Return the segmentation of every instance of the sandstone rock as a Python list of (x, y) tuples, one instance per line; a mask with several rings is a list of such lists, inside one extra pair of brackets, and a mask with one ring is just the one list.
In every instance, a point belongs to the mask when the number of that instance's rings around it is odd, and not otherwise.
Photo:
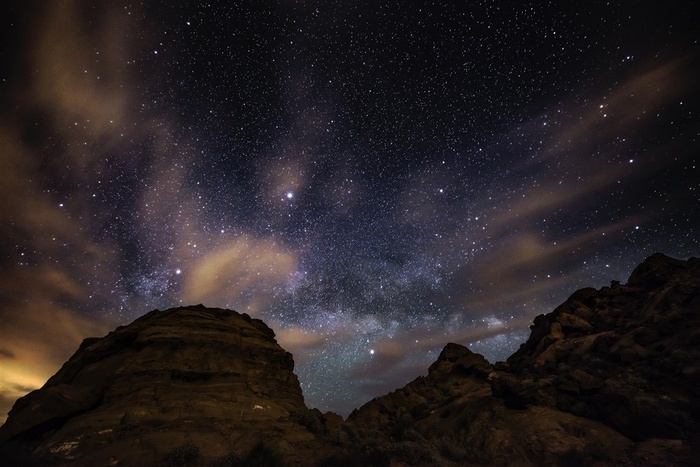
[(439, 408), (444, 408), (444, 403), (468, 395), (490, 395), (488, 378), (493, 368), (482, 356), (474, 353), (461, 345), (450, 343), (443, 350), (435, 363), (430, 366), (428, 376), (416, 379), (403, 388), (381, 397), (372, 400), (350, 414), (349, 420), (362, 427), (382, 430), (389, 432), (396, 429), (405, 413), (409, 413), (413, 422), (420, 420), (435, 412)]
[[(20, 399), (13, 408), (5, 425), (0, 428), (0, 440), (31, 445), (34, 455), (43, 462), (91, 464), (117, 462), (121, 465), (155, 465), (174, 449), (187, 444), (197, 446), (201, 458), (213, 459), (235, 452), (242, 456), (260, 439), (299, 430), (299, 426), (286, 421), (292, 411), (306, 409), (291, 355), (276, 344), (273, 331), (261, 321), (230, 311), (197, 306), (152, 312), (100, 339), (89, 339), (44, 387)], [(306, 431), (306, 438), (314, 438)]]
[(675, 276), (680, 272), (693, 267), (697, 267), (698, 258), (692, 258), (688, 261), (684, 261), (671, 258), (660, 253), (655, 253), (634, 269), (628, 281), (628, 285), (633, 286), (638, 286), (655, 287), (667, 281), (669, 277)]
[(572, 314), (566, 313), (560, 313), (555, 319), (561, 326), (562, 330), (572, 330), (585, 332), (590, 330), (593, 328), (591, 324), (584, 319)]
[[(700, 458), (700, 385), (700, 260), (677, 261), (657, 254), (637, 268), (626, 285), (617, 283), (599, 290), (582, 288), (551, 313), (534, 318), (530, 337), (507, 362), (492, 366), (488, 378), (490, 394), (485, 393), (480, 371), (462, 373), (462, 379), (455, 379), (454, 363), (462, 359), (479, 361), (464, 348), (450, 344), (431, 368), (429, 375), (360, 408), (349, 420), (360, 426), (371, 419), (381, 446), (396, 460), (412, 464), (404, 454), (409, 443), (438, 447), (434, 451), (421, 450), (425, 465), (479, 464), (562, 465), (618, 465), (622, 464), (693, 465), (689, 460)], [(401, 413), (410, 413), (417, 407), (430, 407), (419, 419), (400, 418)], [(422, 388), (444, 388), (434, 393)], [(403, 422), (402, 430), (394, 429)]]
[(655, 254), (635, 269), (626, 285), (613, 280), (612, 287), (580, 289), (552, 312), (535, 318), (529, 339), (505, 362), (492, 364), (460, 344), (447, 344), (427, 373), (398, 390), (364, 404), (344, 422), (340, 416), (305, 407), (291, 356), (276, 344), (273, 331), (260, 321), (231, 311), (194, 306), (150, 313), (100, 339), (86, 339), (69, 361), (40, 389), (17, 401), (0, 433), (0, 465), (351, 465), (697, 465), (700, 449), (700, 260), (681, 261)]
[[(692, 394), (697, 394), (691, 375), (696, 374), (694, 368), (699, 368), (700, 342), (697, 331), (700, 326), (700, 261), (693, 259), (681, 261), (654, 254), (633, 272), (628, 284), (577, 293), (552, 313), (538, 318), (540, 322), (560, 322), (566, 335), (566, 329), (584, 332), (585, 336), (569, 335), (550, 344), (552, 333), (544, 336), (540, 329), (534, 329), (529, 339), (508, 361), (514, 378), (525, 381), (537, 374), (536, 367), (546, 367), (550, 373), (557, 376), (551, 381), (556, 390), (564, 395), (557, 397), (559, 407), (573, 413), (602, 421), (632, 439), (640, 440), (658, 437), (697, 436), (700, 404)], [(545, 390), (534, 392), (525, 390), (530, 404), (551, 405), (550, 392)], [(567, 312), (580, 306), (580, 299), (588, 300), (589, 319), (578, 321), (579, 315)], [(566, 362), (566, 371), (558, 370), (558, 362)]]

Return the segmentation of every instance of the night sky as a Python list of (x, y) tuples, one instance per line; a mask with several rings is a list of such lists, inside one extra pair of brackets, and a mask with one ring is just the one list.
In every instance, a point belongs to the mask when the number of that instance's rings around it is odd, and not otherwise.
[(0, 77), (0, 384), (2, 419), (16, 398), (42, 385), (88, 336), (101, 336), (153, 309), (195, 304), (234, 309), (262, 319), (276, 331), (278, 342), (293, 354), (307, 405), (347, 415), (354, 408), (425, 373), (447, 342), (463, 343), (493, 361), (506, 359), (528, 336), (531, 319), (552, 309), (579, 288), (626, 280), (635, 265), (657, 250), (678, 258), (700, 255), (700, 33), (693, 2), (322, 1), (22, 1), (3, 2)]

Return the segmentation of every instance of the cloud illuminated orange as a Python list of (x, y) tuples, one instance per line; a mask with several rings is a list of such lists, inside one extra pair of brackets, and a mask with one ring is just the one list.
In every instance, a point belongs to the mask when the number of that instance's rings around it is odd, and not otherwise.
[(186, 273), (186, 281), (183, 292), (183, 300), (187, 303), (204, 303), (211, 306), (219, 304), (252, 314), (257, 313), (270, 299), (274, 287), (283, 285), (290, 277), (296, 269), (297, 257), (270, 239), (259, 239), (244, 235), (235, 238), (197, 259)]

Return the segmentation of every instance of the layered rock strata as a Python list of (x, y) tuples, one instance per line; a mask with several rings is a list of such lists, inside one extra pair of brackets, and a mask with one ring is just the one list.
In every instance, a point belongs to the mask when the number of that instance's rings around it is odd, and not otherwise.
[(194, 445), (201, 459), (218, 459), (237, 452), (245, 453), (261, 440), (283, 438), (291, 441), (314, 437), (295, 423), (289, 422), (290, 414), (306, 409), (291, 354), (283, 350), (274, 340), (274, 332), (261, 321), (232, 311), (194, 306), (150, 313), (100, 339), (86, 339), (77, 351), (44, 386), (17, 401), (0, 431), (0, 439), (7, 443), (32, 447), (32, 459), (38, 463), (75, 463), (81, 465), (156, 465), (170, 454)]

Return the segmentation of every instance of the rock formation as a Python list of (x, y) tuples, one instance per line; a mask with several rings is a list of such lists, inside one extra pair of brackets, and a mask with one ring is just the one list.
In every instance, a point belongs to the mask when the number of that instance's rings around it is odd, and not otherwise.
[[(533, 404), (556, 407), (571, 414), (602, 421), (636, 442), (653, 438), (680, 439), (688, 432), (698, 431), (700, 418), (700, 262), (694, 258), (687, 262), (675, 260), (656, 254), (635, 269), (626, 285), (615, 283), (598, 291), (586, 289), (577, 292), (550, 314), (536, 318), (530, 339), (509, 359), (505, 369), (523, 382), (516, 396)], [(507, 389), (502, 395), (509, 397)]]
[(354, 411), (347, 420), (305, 406), (290, 354), (277, 345), (272, 331), (263, 322), (231, 311), (194, 306), (150, 313), (100, 339), (86, 339), (72, 358), (42, 387), (17, 401), (0, 433), (0, 465), (356, 465), (697, 465), (700, 458), (700, 260), (679, 261), (656, 253), (636, 268), (625, 285), (615, 281), (608, 288), (579, 290), (550, 314), (536, 316), (529, 339), (506, 361), (493, 365), (459, 344), (447, 344), (427, 375)]
[(351, 414), (348, 422), (376, 430), (375, 439), (392, 457), (418, 464), (463, 464), (660, 465), (699, 465), (700, 450), (700, 260), (679, 261), (656, 253), (635, 269), (625, 286), (615, 281), (608, 288), (579, 290), (552, 312), (535, 318), (530, 337), (509, 360), (492, 366), (481, 357), (456, 344), (448, 344), (430, 371), (397, 391), (371, 401)]
[(293, 373), (294, 359), (275, 342), (273, 331), (261, 321), (232, 311), (206, 308), (200, 305), (150, 313), (100, 339), (86, 339), (77, 351), (43, 387), (18, 400), (0, 431), (0, 442), (5, 441), (5, 456), (16, 462), (27, 460), (29, 464), (72, 463), (79, 465), (156, 465), (160, 462), (195, 457), (201, 462), (244, 456), (260, 441), (285, 439), (289, 450), (279, 454), (293, 459), (292, 444), (313, 441), (313, 435), (295, 422), (289, 422), (290, 416), (306, 409), (297, 376)]

